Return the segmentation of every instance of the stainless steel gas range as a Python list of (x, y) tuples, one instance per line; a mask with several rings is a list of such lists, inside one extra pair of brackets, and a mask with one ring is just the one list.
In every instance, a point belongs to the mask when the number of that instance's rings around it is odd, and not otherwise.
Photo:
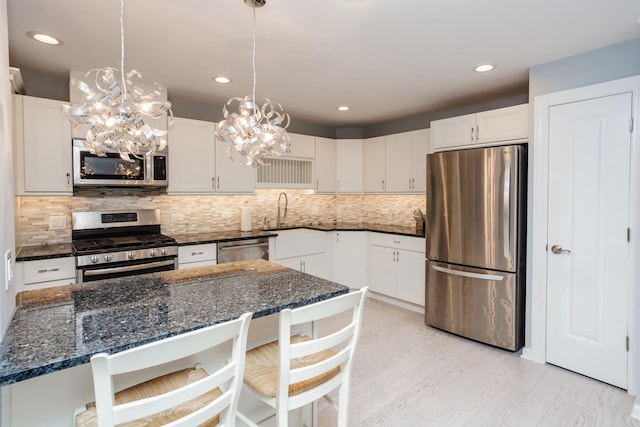
[(72, 240), (76, 253), (76, 279), (78, 283), (145, 273), (177, 269), (177, 247), (174, 239), (161, 233), (161, 218), (159, 210), (154, 209), (73, 212)]

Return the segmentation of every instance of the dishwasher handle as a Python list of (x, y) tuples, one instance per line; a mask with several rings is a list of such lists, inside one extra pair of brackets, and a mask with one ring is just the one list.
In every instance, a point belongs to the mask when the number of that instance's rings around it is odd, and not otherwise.
[(218, 249), (222, 251), (233, 250), (248, 248), (255, 247), (267, 247), (269, 246), (268, 241), (264, 243), (247, 244), (231, 245), (223, 246), (219, 246)]

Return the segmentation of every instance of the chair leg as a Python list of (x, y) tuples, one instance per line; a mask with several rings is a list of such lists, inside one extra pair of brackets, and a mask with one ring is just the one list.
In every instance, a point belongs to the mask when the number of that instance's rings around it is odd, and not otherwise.
[(337, 415), (337, 423), (338, 427), (348, 427), (349, 415), (349, 379), (345, 379), (345, 381), (340, 385), (339, 390), (338, 400)]
[(277, 427), (288, 427), (288, 411), (284, 410), (278, 410), (276, 415), (277, 421)]

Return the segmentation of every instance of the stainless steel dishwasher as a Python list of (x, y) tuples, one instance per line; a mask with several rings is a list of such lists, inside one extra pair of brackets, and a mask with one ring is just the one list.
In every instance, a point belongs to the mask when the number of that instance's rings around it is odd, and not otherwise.
[(219, 242), (217, 245), (217, 264), (243, 260), (262, 259), (269, 260), (269, 244), (268, 237), (238, 240)]

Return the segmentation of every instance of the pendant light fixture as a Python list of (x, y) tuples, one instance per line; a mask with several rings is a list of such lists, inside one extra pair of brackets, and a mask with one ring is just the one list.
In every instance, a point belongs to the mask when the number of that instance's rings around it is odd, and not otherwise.
[(84, 76), (94, 84), (72, 78), (70, 83), (81, 91), (85, 98), (82, 103), (63, 106), (63, 112), (73, 126), (90, 125), (84, 144), (92, 153), (101, 156), (106, 156), (107, 151), (119, 152), (121, 159), (130, 160), (130, 156), (142, 158), (166, 147), (168, 131), (154, 128), (146, 122), (150, 119), (157, 119), (166, 116), (168, 120), (168, 129), (173, 128), (173, 118), (170, 101), (162, 99), (163, 89), (159, 84), (154, 83), (155, 89), (147, 94), (140, 88), (133, 85), (133, 78), (141, 78), (141, 74), (136, 70), (132, 70), (125, 74), (124, 69), (125, 46), (124, 41), (124, 0), (121, 0), (120, 17), (121, 51), (120, 70), (109, 67), (91, 70)]
[(268, 163), (268, 158), (280, 156), (290, 150), (289, 136), (286, 131), (291, 119), (279, 103), (266, 99), (261, 108), (256, 103), (256, 8), (264, 6), (267, 0), (244, 0), (245, 4), (252, 8), (253, 14), (252, 64), (253, 72), (253, 87), (251, 96), (231, 98), (223, 108), (224, 119), (218, 124), (217, 137), (227, 143), (227, 153), (230, 159), (247, 166), (259, 167)]

